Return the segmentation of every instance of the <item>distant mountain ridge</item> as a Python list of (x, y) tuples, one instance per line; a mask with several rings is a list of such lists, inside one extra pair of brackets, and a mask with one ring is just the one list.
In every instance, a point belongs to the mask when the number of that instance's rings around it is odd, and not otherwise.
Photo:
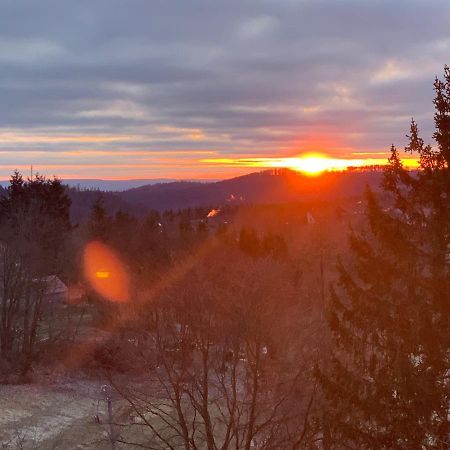
[[(87, 189), (94, 190), (98, 189), (104, 191), (122, 191), (143, 186), (157, 184), (173, 182), (177, 182), (177, 179), (167, 178), (159, 178), (157, 179), (125, 179), (121, 180), (103, 179), (64, 179), (63, 183), (71, 187), (79, 189)], [(9, 184), (9, 180), (0, 180), (0, 187), (7, 187)], [(202, 182), (213, 182), (218, 180), (207, 180)]]
[[(370, 186), (373, 190), (378, 190), (383, 176), (383, 171), (361, 171), (331, 172), (312, 177), (287, 169), (278, 169), (259, 172), (217, 182), (183, 181), (167, 181), (114, 192), (97, 188), (80, 190), (76, 187), (68, 187), (67, 192), (72, 201), (71, 216), (74, 223), (84, 222), (89, 216), (93, 204), (101, 197), (107, 212), (113, 215), (119, 210), (142, 217), (151, 209), (162, 211), (199, 207), (210, 207), (219, 208), (224, 205), (289, 203), (293, 202), (330, 201), (352, 197), (361, 197), (366, 187)], [(6, 192), (0, 185), (0, 196)], [(63, 180), (64, 185), (69, 180)], [(143, 180), (132, 180), (138, 182)]]
[(127, 190), (116, 194), (123, 200), (129, 204), (145, 209), (179, 209), (200, 206), (218, 206), (228, 203), (252, 203), (256, 204), (267, 203), (293, 202), (317, 200), (330, 200), (352, 196), (361, 196), (367, 184), (377, 190), (383, 175), (381, 171), (367, 171), (330, 172), (312, 177), (287, 169), (269, 170), (211, 183), (189, 182), (172, 182), (144, 186)]

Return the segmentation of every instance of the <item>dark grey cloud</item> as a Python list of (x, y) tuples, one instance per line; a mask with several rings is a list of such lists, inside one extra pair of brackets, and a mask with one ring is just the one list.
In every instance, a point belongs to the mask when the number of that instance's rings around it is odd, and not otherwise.
[[(152, 151), (156, 155), (190, 149), (210, 150), (219, 157), (267, 154), (282, 155), (311, 150), (316, 140), (324, 152), (345, 156), (343, 151), (383, 151), (393, 142), (403, 144), (410, 117), (417, 117), (427, 139), (432, 133), (432, 83), (435, 75), (439, 75), (450, 54), (450, 3), (445, 0), (353, 1), (289, 0), (218, 1), (202, 0), (81, 0), (65, 3), (60, 0), (22, 1), (0, 1), (0, 149), (5, 166), (25, 164), (27, 152), (34, 152), (33, 158), (42, 166), (62, 160), (66, 163), (102, 164), (106, 156), (69, 156), (74, 149), (89, 151), (131, 152), (128, 161), (140, 162), (135, 153), (144, 152), (150, 162)], [(195, 157), (186, 157), (186, 164), (196, 165)], [(155, 169), (163, 163), (154, 156)]]

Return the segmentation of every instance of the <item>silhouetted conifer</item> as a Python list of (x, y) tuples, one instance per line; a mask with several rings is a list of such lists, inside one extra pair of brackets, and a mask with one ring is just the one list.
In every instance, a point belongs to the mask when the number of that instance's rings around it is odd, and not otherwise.
[(63, 247), (68, 233), (71, 229), (70, 216), (70, 209), (71, 201), (59, 179), (48, 179), (38, 174), (31, 179), (24, 180), (19, 172), (15, 171), (11, 178), (5, 196), (0, 199), (0, 221), (2, 238), (7, 244), (17, 243), (29, 261), (34, 261), (37, 270), (49, 273), (59, 273)]
[(239, 239), (239, 246), (242, 251), (252, 256), (256, 256), (260, 255), (261, 249), (261, 243), (257, 233), (255, 229), (251, 227), (244, 227), (240, 230)]
[(384, 204), (371, 192), (367, 191), (367, 229), (363, 232), (351, 232), (352, 261), (338, 263), (339, 279), (332, 289), (327, 319), (333, 336), (331, 357), (317, 372), (328, 405), (324, 412), (324, 448), (393, 449), (449, 448), (449, 378), (450, 240), (450, 70), (446, 65), (443, 80), (435, 79), (435, 147), (425, 146), (413, 119), (405, 151), (419, 156), (419, 171), (408, 171), (403, 165), (397, 150), (393, 145), (383, 184), (389, 204)]
[(105, 242), (110, 237), (111, 229), (111, 217), (108, 216), (105, 209), (102, 197), (99, 196), (92, 206), (91, 212), (88, 223), (88, 226), (90, 237), (94, 239), (99, 239)]

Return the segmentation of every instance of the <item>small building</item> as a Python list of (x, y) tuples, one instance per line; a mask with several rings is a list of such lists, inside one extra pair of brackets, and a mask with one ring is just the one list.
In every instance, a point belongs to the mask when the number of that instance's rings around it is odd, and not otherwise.
[(52, 303), (64, 303), (68, 302), (69, 296), (69, 290), (65, 283), (60, 280), (58, 276), (54, 275), (50, 275), (41, 279), (44, 286), (44, 297), (47, 302)]

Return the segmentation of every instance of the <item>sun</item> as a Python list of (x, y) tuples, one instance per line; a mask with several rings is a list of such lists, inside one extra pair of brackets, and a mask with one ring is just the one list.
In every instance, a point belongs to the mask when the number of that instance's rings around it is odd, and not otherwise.
[(325, 171), (332, 169), (333, 165), (328, 157), (317, 154), (310, 154), (295, 158), (290, 158), (290, 168), (296, 171), (298, 171), (310, 176), (315, 176), (319, 175)]

